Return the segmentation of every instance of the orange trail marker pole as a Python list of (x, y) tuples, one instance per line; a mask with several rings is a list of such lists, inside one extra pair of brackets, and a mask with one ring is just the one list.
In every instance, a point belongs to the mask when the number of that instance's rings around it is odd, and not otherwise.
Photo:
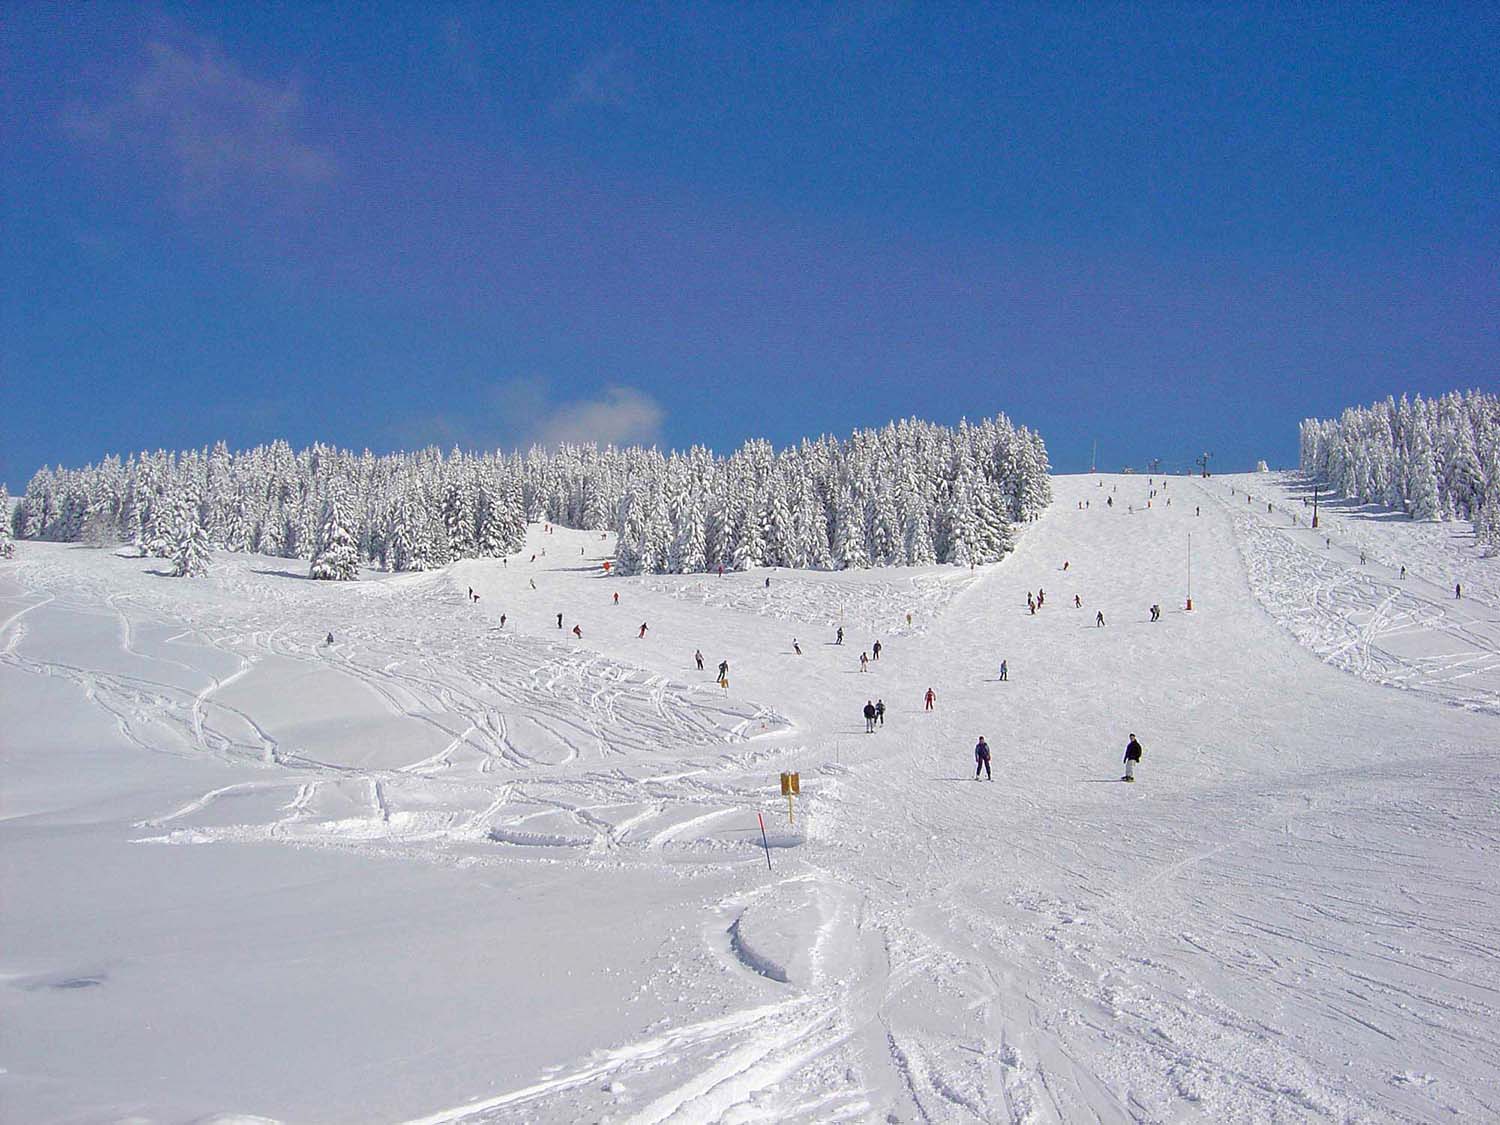
[(768, 871), (772, 870), (770, 851), (762, 814), (757, 812), (758, 819), (762, 833), (763, 839), (763, 843), (766, 853), (768, 867)]

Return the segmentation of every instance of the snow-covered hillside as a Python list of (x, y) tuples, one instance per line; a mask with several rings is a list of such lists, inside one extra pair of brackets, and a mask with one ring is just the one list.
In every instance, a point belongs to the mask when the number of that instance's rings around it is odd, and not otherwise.
[[(616, 578), (602, 572), (612, 538), (533, 525), (521, 553), (350, 583), (310, 582), (305, 563), (217, 553), (204, 579), (165, 578), (169, 564), (76, 545), (22, 542), (0, 568), (0, 903), (0, 1116), (15, 1121), (192, 1121), (226, 1113), (315, 1122), (642, 1121), (1489, 1120), (1500, 1114), (1500, 765), (1500, 580), (1457, 529), (1335, 508), (1314, 537), (1292, 477), (1189, 478), (1053, 477), (1054, 503), (996, 566)], [(1121, 752), (1133, 732), (1146, 748), (1137, 784), (1120, 784)], [(983, 734), (995, 750), (995, 782), (974, 782), (972, 745)], [(793, 824), (777, 786), (783, 769), (803, 779)], [(885, 701), (885, 726), (864, 734), (865, 700)]]

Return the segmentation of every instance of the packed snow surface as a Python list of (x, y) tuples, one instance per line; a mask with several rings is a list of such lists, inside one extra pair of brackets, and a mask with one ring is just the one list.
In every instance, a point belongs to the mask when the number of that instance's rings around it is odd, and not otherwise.
[[(0, 569), (0, 904), (0, 1116), (9, 1121), (1056, 1121), (1500, 1119), (1500, 581), (1462, 524), (1419, 524), (1372, 509), (1324, 507), (1315, 533), (1296, 477), (1055, 477), (1055, 504), (991, 567), (613, 578), (602, 570), (611, 538), (533, 526), (523, 553), (434, 572), (313, 583), (295, 561), (216, 554), (206, 578), (172, 579), (161, 561), (71, 545), (24, 543)], [(1133, 732), (1146, 748), (1135, 785), (1120, 783), (1122, 747)], [(974, 782), (972, 745), (983, 734), (995, 751), (995, 781)], [(864, 734), (865, 700), (885, 701), (885, 725)], [(791, 821), (777, 778), (801, 773)]]

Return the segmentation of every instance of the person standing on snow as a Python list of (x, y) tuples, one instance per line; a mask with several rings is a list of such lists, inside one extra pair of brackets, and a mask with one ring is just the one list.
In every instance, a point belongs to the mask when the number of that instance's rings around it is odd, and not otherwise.
[(792, 644), (795, 654), (799, 656), (803, 654), (798, 641), (794, 636)]
[(563, 613), (558, 613), (556, 616), (557, 626), (559, 629), (563, 629)]
[(930, 711), (934, 710), (935, 696), (935, 692), (929, 687), (926, 692), (924, 698), (925, 706), (925, 710)]
[(877, 699), (875, 706), (877, 725), (883, 727), (885, 711), (886, 709), (883, 700)]
[(842, 626), (838, 626), (836, 633), (835, 645), (841, 646), (843, 644), (844, 636), (844, 631)]
[(1075, 593), (1075, 608), (1081, 608), (1081, 597)]
[(875, 728), (876, 710), (872, 701), (868, 700), (864, 706), (863, 711), (866, 724), (866, 733), (873, 733)]
[(721, 682), (727, 680), (727, 677), (729, 669), (729, 663), (727, 660), (723, 660), (718, 667), (719, 679)]
[(882, 647), (881, 643), (878, 639), (872, 646), (872, 658), (877, 661), (879, 660)]
[(700, 650), (696, 650), (694, 655), (698, 671), (704, 670), (704, 657)]
[(999, 679), (1002, 683), (1008, 681), (1008, 666), (1006, 661), (1002, 659), (999, 669)]
[(643, 639), (648, 631), (648, 627), (646, 623), (643, 622), (639, 628), (638, 639)]
[(1105, 624), (1105, 620), (1101, 610), (1096, 613), (1096, 627), (1103, 627)]
[(581, 640), (582, 637), (581, 628), (580, 626), (575, 624), (572, 631), (575, 637)]
[(861, 673), (867, 672), (868, 660), (868, 655), (862, 651), (860, 659), (860, 669)]
[(1125, 773), (1122, 780), (1128, 782), (1134, 782), (1134, 767), (1142, 758), (1142, 748), (1132, 732), (1124, 754)]
[(618, 605), (620, 600), (618, 592), (614, 592), (613, 597), (613, 604)]
[(985, 774), (987, 780), (993, 781), (991, 770), (991, 751), (984, 737), (981, 735), (974, 749), (976, 764), (975, 781), (979, 780), (981, 771)]
[(1455, 583), (1455, 598), (1460, 600), (1461, 596), (1461, 583)]

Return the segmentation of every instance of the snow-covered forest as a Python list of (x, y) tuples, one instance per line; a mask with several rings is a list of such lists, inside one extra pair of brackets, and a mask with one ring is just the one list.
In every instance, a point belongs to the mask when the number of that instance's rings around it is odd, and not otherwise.
[(460, 558), (501, 556), (520, 549), (527, 522), (543, 520), (578, 529), (618, 531), (618, 565), (624, 573), (735, 570), (764, 565), (812, 568), (995, 562), (1011, 548), (1010, 523), (1035, 519), (1050, 501), (1049, 464), (1042, 437), (1002, 416), (951, 428), (909, 419), (839, 440), (826, 436), (778, 451), (767, 441), (753, 440), (725, 459), (697, 445), (684, 453), (584, 445), (509, 455), (436, 450), (379, 456), (318, 445), (298, 452), (282, 440), (236, 454), (220, 443), (211, 449), (115, 456), (79, 469), (42, 469), (33, 477), (13, 519), (16, 536), (64, 541), (127, 542), (173, 561), (178, 574), (201, 571), (210, 548), (312, 559), (312, 577), (353, 578), (361, 558), (391, 570), (425, 570)]
[(1473, 392), (1453, 392), (1434, 399), (1388, 398), (1368, 407), (1348, 407), (1337, 420), (1305, 419), (1300, 428), (1300, 465), (1303, 471), (1317, 476), (1337, 492), (1364, 503), (1377, 503), (1405, 511), (1416, 519), (1466, 519), (1472, 521), (1480, 542), (1500, 547), (1500, 396)]

